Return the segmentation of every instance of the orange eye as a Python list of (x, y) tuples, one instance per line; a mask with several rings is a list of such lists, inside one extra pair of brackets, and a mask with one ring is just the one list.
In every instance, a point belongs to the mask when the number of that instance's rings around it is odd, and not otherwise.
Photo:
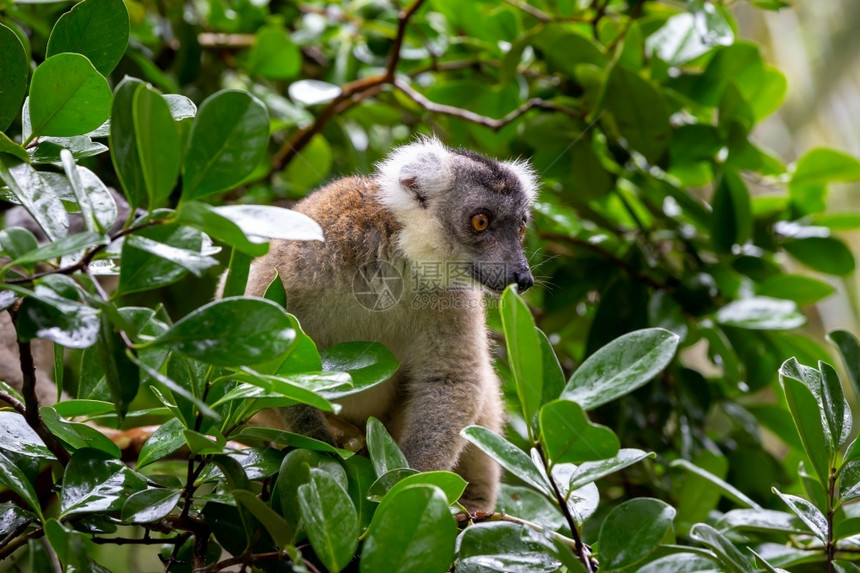
[(524, 238), (526, 231), (527, 227), (525, 222), (521, 222), (521, 224), (519, 230), (519, 236), (521, 239)]
[(489, 224), (489, 220), (488, 215), (481, 213), (474, 215), (471, 219), (471, 224), (473, 229), (478, 232), (482, 232), (486, 230)]

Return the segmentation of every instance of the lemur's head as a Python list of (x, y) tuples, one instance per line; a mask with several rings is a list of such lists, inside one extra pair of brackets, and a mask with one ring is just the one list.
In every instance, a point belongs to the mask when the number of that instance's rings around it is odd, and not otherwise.
[(522, 161), (507, 162), (497, 161), (469, 151), (448, 148), (434, 138), (425, 138), (396, 149), (378, 168), (377, 178), (380, 184), (382, 201), (394, 214), (401, 227), (399, 247), (410, 260), (420, 264), (462, 265), (473, 279), (493, 291), (500, 292), (509, 284), (516, 284), (521, 292), (535, 283), (523, 249), (523, 237), (530, 218), (530, 206), (537, 193), (536, 177), (529, 164)]

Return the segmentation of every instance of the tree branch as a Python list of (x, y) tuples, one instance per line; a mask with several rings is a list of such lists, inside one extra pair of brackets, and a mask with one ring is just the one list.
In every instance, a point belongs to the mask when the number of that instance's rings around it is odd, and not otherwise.
[(455, 117), (481, 125), (497, 131), (514, 121), (529, 111), (536, 108), (561, 112), (574, 117), (583, 117), (582, 113), (576, 110), (537, 98), (530, 99), (513, 111), (498, 119), (485, 116), (460, 108), (436, 103), (431, 101), (401, 80), (395, 80), (393, 85), (420, 106), (430, 112)]
[(9, 393), (4, 391), (0, 391), (0, 401), (3, 401), (7, 403), (16, 411), (23, 416), (26, 416), (26, 410), (24, 404), (22, 403)]
[(36, 372), (32, 353), (31, 342), (18, 342), (23, 383), (21, 392), (24, 399), (24, 406), (25, 410), (23, 414), (28, 424), (37, 434), (60, 463), (65, 466), (71, 457), (57, 439), (44, 424), (39, 413), (39, 406), (36, 391)]
[(0, 561), (1, 561), (13, 553), (22, 546), (26, 544), (29, 540), (38, 538), (44, 535), (44, 531), (43, 528), (39, 527), (19, 537), (5, 546), (0, 548)]

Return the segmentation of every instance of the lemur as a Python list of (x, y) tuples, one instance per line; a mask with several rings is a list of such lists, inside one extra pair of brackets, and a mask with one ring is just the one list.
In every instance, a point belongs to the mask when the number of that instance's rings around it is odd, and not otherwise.
[[(374, 175), (342, 178), (315, 192), (294, 207), (318, 222), (324, 231), (325, 242), (273, 241), (269, 252), (252, 263), (245, 294), (261, 297), (277, 271), (287, 292), (288, 309), (320, 348), (346, 341), (375, 341), (387, 346), (401, 363), (398, 372), (389, 381), (342, 400), (339, 417), (362, 428), (370, 415), (383, 421), (402, 449), (411, 467), (420, 471), (452, 470), (469, 482), (460, 502), (469, 510), (493, 511), (498, 491), (500, 472), (498, 465), (460, 436), (461, 429), (475, 423), (500, 433), (505, 420), (499, 381), (493, 369), (484, 306), (484, 290), (497, 295), (509, 284), (516, 284), (522, 293), (534, 282), (523, 248), (524, 235), (538, 187), (535, 174), (526, 161), (498, 161), (473, 152), (446, 147), (435, 138), (424, 138), (395, 149), (378, 167)], [(334, 438), (322, 412), (308, 406), (292, 406), (279, 411), (286, 428), (333, 444)], [(385, 290), (386, 268), (403, 277), (399, 290)], [(358, 292), (367, 287), (385, 297), (383, 304), (372, 305)]]

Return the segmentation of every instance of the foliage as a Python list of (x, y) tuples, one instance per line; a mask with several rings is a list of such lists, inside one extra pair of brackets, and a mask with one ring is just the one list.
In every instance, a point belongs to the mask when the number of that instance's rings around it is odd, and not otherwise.
[[(266, 570), (445, 571), (557, 571), (641, 570), (856, 570), (860, 447), (851, 442), (853, 413), (825, 349), (797, 330), (807, 319), (800, 309), (833, 294), (832, 278), (853, 273), (855, 257), (836, 233), (860, 226), (854, 213), (825, 213), (830, 183), (860, 180), (860, 161), (832, 149), (814, 149), (789, 166), (754, 142), (753, 127), (777, 108), (786, 90), (785, 77), (766, 63), (756, 45), (738, 39), (733, 16), (723, 2), (602, 1), (448, 2), (273, 3), (218, 0), (160, 4), (91, 0), (76, 3), (0, 2), (0, 198), (25, 208), (36, 224), (0, 229), (0, 306), (14, 318), (24, 379), (21, 393), (3, 383), (0, 396), (11, 408), (0, 413), (0, 482), (8, 490), (0, 511), (0, 556), (42, 571), (57, 559), (67, 571), (126, 567), (96, 545), (153, 546), (168, 571), (213, 570), (242, 564)], [(432, 130), (449, 142), (495, 155), (531, 157), (544, 183), (527, 239), (541, 283), (524, 297), (507, 290), (489, 321), (506, 337), (498, 366), (513, 413), (505, 437), (472, 425), (462, 434), (508, 470), (498, 513), (453, 517), (465, 483), (451, 472), (415, 473), (379, 421), (367, 422), (368, 458), (297, 434), (245, 425), (261, 409), (301, 403), (334, 412), (335, 400), (385, 381), (398, 367), (387, 348), (349, 344), (318, 350), (287, 310), (277, 279), (263, 300), (241, 297), (251, 257), (266, 253), (269, 239), (320, 240), (316, 223), (270, 202), (300, 198), (322, 182), (353, 171), (367, 172), (392, 146)], [(38, 404), (32, 346), (35, 338), (53, 342), (56, 382), (72, 397), (53, 406)], [(851, 334), (830, 333), (857, 391), (860, 346)], [(100, 431), (114, 426), (126, 433), (150, 423), (160, 423), (137, 452)], [(223, 300), (208, 303), (222, 267), (230, 269)], [(117, 287), (108, 295), (100, 281), (113, 276)], [(778, 449), (762, 437), (764, 427), (781, 442)], [(764, 9), (780, 9), (782, 2), (752, 2)]]

